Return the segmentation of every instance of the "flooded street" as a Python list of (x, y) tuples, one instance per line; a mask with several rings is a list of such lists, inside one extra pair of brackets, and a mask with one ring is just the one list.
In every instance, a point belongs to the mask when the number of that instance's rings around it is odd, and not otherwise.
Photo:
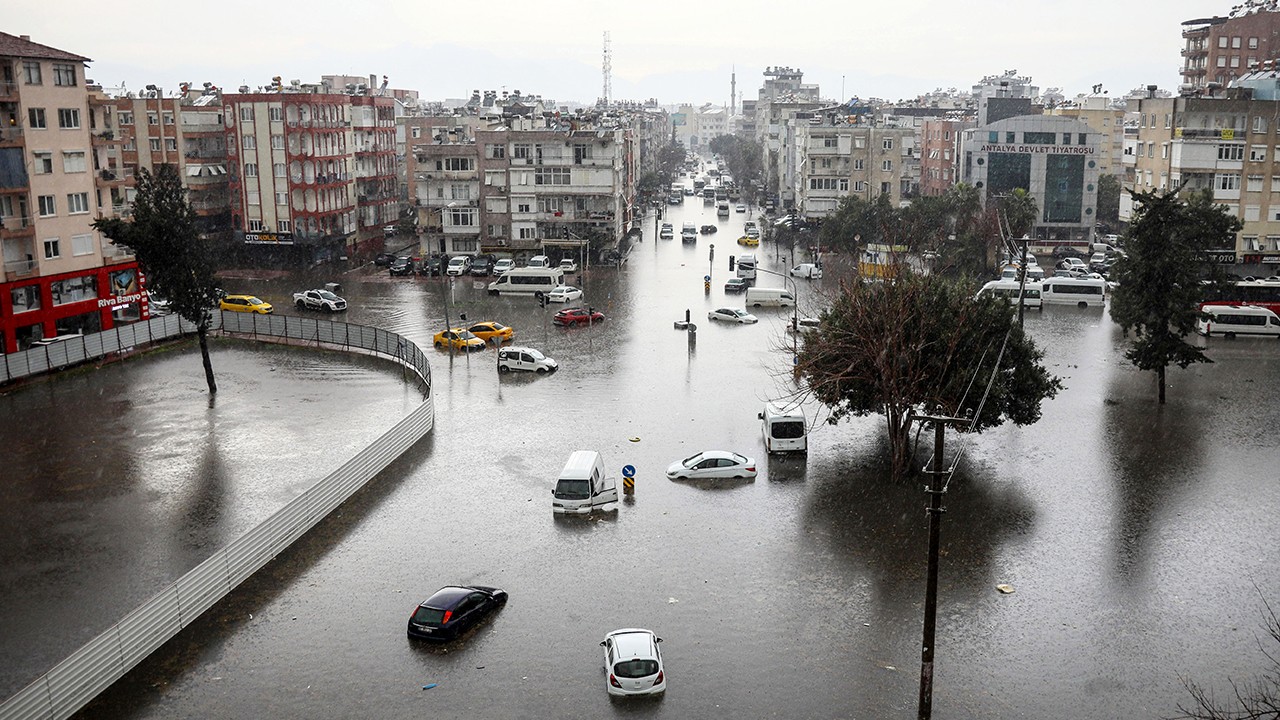
[[(904, 718), (916, 716), (927, 529), (920, 479), (894, 484), (886, 478), (882, 422), (876, 417), (813, 426), (808, 457), (766, 459), (756, 415), (765, 401), (791, 392), (788, 309), (760, 308), (758, 326), (712, 324), (707, 311), (744, 304), (721, 290), (745, 215), (716, 220), (714, 209), (692, 198), (667, 214), (678, 239), (657, 241), (652, 217), (622, 270), (591, 268), (579, 282), (606, 321), (590, 328), (558, 329), (531, 298), (487, 296), (479, 279), (392, 278), (364, 273), (286, 281), (227, 283), (228, 292), (254, 292), (290, 314), (290, 293), (337, 279), (351, 305), (346, 320), (402, 333), (427, 349), (446, 312), (513, 325), (517, 344), (536, 347), (561, 363), (553, 376), (498, 375), (493, 350), (460, 357), (432, 351), (436, 420), (433, 435), (80, 714), (87, 718), (251, 717), (543, 717), (641, 715), (657, 717)], [(1118, 329), (1101, 310), (1054, 307), (1028, 314), (1025, 322), (1065, 387), (1032, 428), (1001, 427), (971, 439), (948, 434), (948, 451), (966, 450), (943, 517), (934, 707), (937, 718), (1160, 717), (1187, 699), (1179, 674), (1221, 688), (1267, 667), (1257, 648), (1263, 597), (1280, 599), (1280, 439), (1280, 342), (1210, 340), (1211, 364), (1170, 371), (1169, 405), (1158, 408), (1153, 377), (1125, 362)], [(40, 597), (41, 572), (6, 573), (7, 628), (32, 628), (7, 642), (5, 663), (48, 666), (75, 647), (41, 650), (47, 636), (65, 642), (89, 592), (126, 611), (213, 547), (240, 533), (409, 411), (421, 397), (390, 364), (344, 355), (223, 341), (213, 362), (220, 386), (214, 435), (196, 353), (145, 358), (10, 393), (2, 401), (7, 432), (20, 423), (30, 432), (16, 459), (23, 472), (6, 483), (6, 524), (28, 528), (4, 543), (5, 567), (24, 567), (64, 534), (44, 574), (73, 573)], [(442, 650), (406, 640), (405, 623), (414, 606), (444, 584), (495, 584), (511, 593), (507, 606), (465, 639)], [(626, 463), (638, 469), (635, 500), (590, 518), (552, 517), (549, 490), (570, 451), (599, 450), (615, 476)], [(609, 702), (598, 643), (608, 631), (643, 626), (661, 635), (668, 690), (660, 700)], [(667, 481), (666, 465), (705, 449), (733, 450), (758, 460), (755, 481)], [(822, 281), (797, 280), (801, 315), (814, 315), (848, 266), (831, 257)], [(107, 577), (65, 555), (101, 546), (123, 554)], [(58, 511), (64, 494), (87, 491), (94, 502), (72, 517)], [(685, 221), (721, 228), (687, 246), (677, 236)], [(697, 326), (695, 345), (671, 324), (688, 310)], [(769, 243), (757, 249), (764, 269), (786, 273)], [(88, 413), (70, 400), (78, 394), (102, 397)], [(235, 433), (229, 407), (239, 398), (244, 430)], [(784, 279), (762, 273), (758, 286), (784, 287)], [(712, 291), (702, 290), (713, 242)], [(282, 467), (291, 481), (261, 484)], [(120, 436), (87, 427), (91, 421), (120, 429)], [(77, 448), (82, 433), (98, 445)]]

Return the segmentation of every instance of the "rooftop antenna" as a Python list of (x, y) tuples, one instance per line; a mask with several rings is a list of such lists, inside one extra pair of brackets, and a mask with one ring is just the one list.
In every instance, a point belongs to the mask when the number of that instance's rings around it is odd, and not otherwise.
[(604, 31), (603, 46), (603, 63), (602, 67), (603, 83), (603, 102), (606, 106), (610, 103), (611, 95), (611, 58), (610, 35), (608, 30)]

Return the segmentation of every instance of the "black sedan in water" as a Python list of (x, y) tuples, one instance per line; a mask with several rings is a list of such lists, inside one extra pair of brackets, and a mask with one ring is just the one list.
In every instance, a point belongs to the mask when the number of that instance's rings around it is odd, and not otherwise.
[(409, 637), (437, 641), (453, 640), (507, 601), (507, 594), (504, 590), (487, 586), (447, 586), (439, 590), (417, 607), (408, 622), (407, 633)]

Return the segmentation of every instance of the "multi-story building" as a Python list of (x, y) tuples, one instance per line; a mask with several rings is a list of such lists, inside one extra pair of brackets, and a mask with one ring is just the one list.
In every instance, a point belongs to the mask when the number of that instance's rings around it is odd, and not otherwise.
[(222, 96), (225, 141), (229, 167), (228, 191), (233, 238), (260, 251), (264, 258), (293, 262), (317, 262), (373, 250), (381, 245), (384, 227), (398, 220), (396, 177), (394, 98), (362, 90), (349, 93), (335, 92), (326, 85), (301, 85), (264, 92), (226, 94)]
[[(1269, 68), (1240, 81), (1246, 84), (1256, 80), (1256, 87), (1230, 88), (1223, 97), (1146, 98), (1137, 102), (1138, 128), (1125, 157), (1134, 166), (1128, 190), (1144, 191), (1170, 189), (1212, 190), (1214, 201), (1224, 205), (1244, 223), (1233, 247), (1221, 248), (1218, 256), (1221, 262), (1236, 265), (1238, 274), (1271, 276), (1280, 272), (1280, 122), (1280, 97), (1275, 94), (1280, 75)], [(1121, 219), (1128, 219), (1132, 212), (1129, 194), (1122, 194)]]
[(1121, 177), (1124, 173), (1122, 161), (1124, 133), (1124, 109), (1113, 105), (1108, 97), (1097, 95), (1092, 95), (1078, 98), (1047, 110), (1046, 114), (1072, 118), (1082, 121), (1099, 134), (1098, 154), (1097, 161), (1101, 174)]
[(704, 153), (710, 152), (709, 145), (712, 140), (729, 132), (729, 113), (722, 107), (709, 104), (697, 107), (686, 104), (680, 106), (672, 115), (675, 140), (689, 150)]
[(786, 164), (794, 166), (794, 184), (784, 196), (793, 197), (795, 209), (808, 218), (822, 218), (831, 214), (843, 198), (852, 195), (870, 201), (886, 194), (895, 207), (901, 204), (905, 191), (910, 193), (910, 186), (903, 188), (906, 171), (914, 154), (915, 133), (912, 129), (845, 123), (845, 117), (827, 113), (813, 118), (798, 117), (789, 127), (793, 128), (797, 156)]
[(1223, 87), (1248, 73), (1251, 68), (1280, 55), (1280, 13), (1273, 2), (1265, 0), (1245, 0), (1227, 17), (1213, 17), (1189, 20), (1182, 23), (1184, 46), (1181, 52), (1184, 62), (1181, 73), (1184, 86), (1193, 90), (1206, 88), (1211, 82)]
[(964, 131), (974, 127), (974, 120), (959, 115), (955, 117), (937, 117), (924, 119), (919, 130), (920, 194), (926, 196), (937, 196), (945, 194), (960, 178), (960, 146)]
[(30, 41), (29, 37), (0, 33), (0, 230), (4, 267), (0, 285), (0, 353), (16, 352), (38, 339), (64, 334), (94, 332), (147, 317), (146, 298), (136, 261), (122, 249), (110, 244), (91, 226), (97, 215), (112, 215), (111, 204), (105, 203), (95, 180), (96, 139), (111, 128), (91, 109), (84, 71), (88, 58)]

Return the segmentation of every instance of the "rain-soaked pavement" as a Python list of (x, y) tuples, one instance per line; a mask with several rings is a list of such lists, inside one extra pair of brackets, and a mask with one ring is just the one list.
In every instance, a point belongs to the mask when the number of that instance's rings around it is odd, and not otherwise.
[[(720, 224), (721, 231), (692, 245), (654, 240), (652, 223), (622, 271), (592, 269), (585, 279), (589, 302), (609, 317), (593, 329), (546, 327), (544, 311), (525, 298), (491, 298), (469, 280), (454, 284), (452, 312), (514, 324), (519, 343), (536, 346), (562, 362), (552, 377), (497, 376), (492, 352), (433, 361), (437, 418), (433, 434), (294, 546), (85, 710), (82, 717), (554, 717), (640, 714), (659, 717), (912, 718), (916, 705), (926, 529), (919, 480), (896, 485), (884, 478), (881, 422), (873, 417), (814, 429), (808, 458), (765, 459), (755, 416), (762, 402), (788, 389), (785, 312), (763, 309), (759, 326), (711, 326), (707, 310), (742, 302), (720, 290), (743, 216), (720, 220), (693, 197), (666, 221)], [(1052, 307), (1026, 320), (1066, 387), (1033, 428), (999, 428), (972, 440), (950, 436), (949, 447), (967, 449), (944, 516), (934, 709), (946, 718), (1106, 718), (1167, 716), (1185, 696), (1178, 675), (1212, 683), (1253, 675), (1267, 664), (1256, 648), (1262, 597), (1280, 592), (1280, 533), (1276, 529), (1280, 342), (1212, 340), (1214, 364), (1170, 373), (1169, 406), (1157, 409), (1152, 379), (1124, 362), (1117, 330), (1102, 311)], [(344, 277), (352, 322), (380, 325), (428, 345), (443, 316), (444, 280)], [(507, 608), (447, 652), (406, 640), (405, 619), (418, 601), (446, 583), (489, 583), (511, 592)], [(639, 469), (635, 502), (589, 520), (552, 517), (548, 494), (555, 472), (574, 449), (600, 449), (613, 471), (628, 463)], [(669, 691), (658, 701), (611, 703), (606, 697), (597, 643), (608, 630), (644, 626), (662, 635)], [(664, 480), (665, 465), (703, 448), (732, 449), (758, 458), (762, 472), (754, 482), (703, 484)], [(301, 402), (272, 412), (262, 443), (285, 433), (327, 447), (329, 407)], [(365, 380), (353, 391), (334, 381), (315, 384), (370, 403), (410, 404), (404, 387)], [(155, 543), (188, 555), (182, 513), (162, 518)], [(206, 412), (198, 391), (174, 398), (157, 389), (155, 403), (178, 417)], [(281, 304), (291, 291), (319, 280), (231, 285)], [(699, 326), (695, 348), (671, 325), (687, 307)], [(703, 295), (709, 241), (717, 244), (712, 292)], [(800, 280), (802, 306), (818, 302), (818, 284)], [(835, 287), (841, 262), (831, 258), (821, 287)], [(142, 365), (113, 368), (142, 388)], [(349, 369), (336, 364), (315, 378), (347, 380)], [(98, 523), (129, 517), (112, 505)], [(198, 383), (198, 364), (186, 357), (184, 371)], [(765, 246), (766, 269), (784, 269)], [(226, 372), (221, 392), (244, 380)], [(305, 391), (279, 389), (281, 404)]]

